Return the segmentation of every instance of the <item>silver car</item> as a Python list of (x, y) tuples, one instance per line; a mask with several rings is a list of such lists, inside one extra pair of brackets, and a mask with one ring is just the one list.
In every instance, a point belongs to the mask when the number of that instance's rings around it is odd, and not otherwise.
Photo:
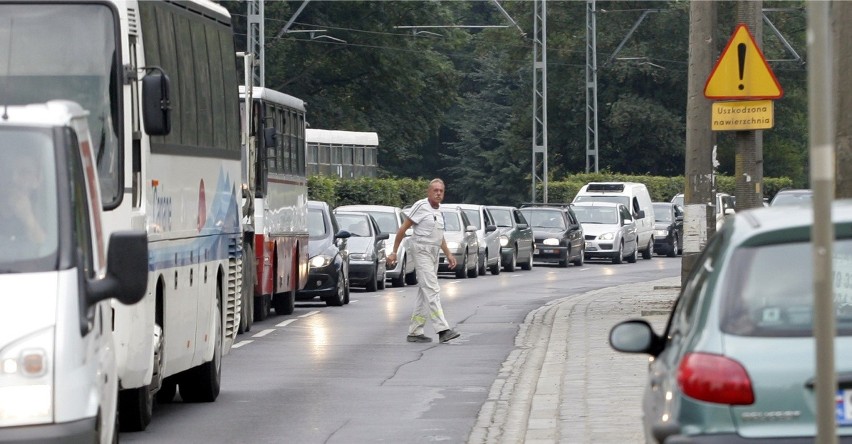
[[(397, 231), (402, 224), (406, 217), (401, 209), (397, 207), (380, 205), (347, 205), (338, 207), (334, 211), (354, 211), (366, 213), (372, 216), (378, 224), (381, 232), (389, 235), (386, 244), (386, 255), (392, 254)], [(410, 239), (407, 234), (400, 244), (397, 254), (398, 258), (393, 268), (387, 269), (387, 278), (391, 280), (391, 284), (395, 287), (402, 287), (407, 284), (412, 285), (416, 284), (415, 262), (413, 256), (410, 255), (409, 246)]]
[(478, 273), (483, 276), (489, 269), (493, 275), (499, 274), (502, 266), (501, 255), (500, 234), (492, 216), (486, 206), (473, 204), (442, 204), (442, 206), (454, 206), (459, 208), (467, 217), (471, 225), (475, 226), (479, 245), (479, 268)]
[(475, 227), (471, 225), (465, 214), (456, 207), (447, 207), (441, 205), (441, 211), (444, 217), (444, 238), (448, 248), (455, 257), (457, 264), (454, 269), (449, 269), (449, 263), (443, 252), (439, 252), (439, 272), (455, 272), (457, 278), (474, 278), (478, 276), (479, 250), (479, 245)]
[(585, 239), (585, 258), (610, 258), (613, 264), (621, 264), (625, 259), (631, 263), (636, 263), (638, 250), (636, 225), (630, 211), (624, 204), (609, 202), (580, 202), (574, 204), (573, 209), (576, 216), (583, 228)]

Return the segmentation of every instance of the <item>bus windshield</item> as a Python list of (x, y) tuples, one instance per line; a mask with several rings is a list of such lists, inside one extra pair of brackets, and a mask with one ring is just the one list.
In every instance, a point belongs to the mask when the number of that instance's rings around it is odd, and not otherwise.
[(117, 205), (123, 193), (123, 186), (119, 181), (121, 168), (119, 164), (120, 134), (119, 94), (121, 85), (115, 85), (120, 67), (116, 46), (117, 22), (109, 6), (94, 4), (49, 4), (28, 3), (0, 5), (0, 56), (0, 102), (11, 105), (37, 103), (60, 99), (77, 102), (89, 112), (88, 120), (97, 160), (103, 205)]

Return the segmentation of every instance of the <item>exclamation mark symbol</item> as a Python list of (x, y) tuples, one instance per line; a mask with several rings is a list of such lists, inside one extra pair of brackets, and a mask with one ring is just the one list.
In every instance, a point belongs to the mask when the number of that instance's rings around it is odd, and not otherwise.
[(739, 87), (738, 85), (739, 90), (744, 90), (744, 86), (743, 82), (745, 62), (746, 50), (746, 43), (738, 43), (738, 56), (739, 78), (740, 82)]

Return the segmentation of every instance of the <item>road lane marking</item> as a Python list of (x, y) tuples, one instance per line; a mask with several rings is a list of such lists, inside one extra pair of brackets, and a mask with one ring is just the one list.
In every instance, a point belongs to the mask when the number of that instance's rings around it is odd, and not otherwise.
[(263, 337), (275, 331), (275, 329), (265, 329), (253, 335), (252, 337), (257, 338)]
[(231, 348), (234, 349), (239, 348), (243, 346), (251, 343), (255, 341), (251, 340), (244, 340), (234, 344), (233, 344)]
[(304, 318), (315, 315), (321, 313), (318, 311), (312, 311), (305, 314), (299, 316), (300, 318)]
[(349, 303), (354, 303), (359, 301), (357, 299), (353, 299), (349, 301), (351, 302)]
[(288, 319), (286, 320), (281, 322), (277, 324), (276, 323), (276, 327), (284, 327), (298, 320), (296, 319)]

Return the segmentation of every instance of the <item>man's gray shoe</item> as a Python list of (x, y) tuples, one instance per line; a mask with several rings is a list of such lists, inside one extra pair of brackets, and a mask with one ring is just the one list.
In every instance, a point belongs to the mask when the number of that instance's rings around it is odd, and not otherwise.
[(461, 335), (457, 331), (450, 329), (446, 330), (445, 330), (438, 333), (440, 342), (444, 343), (456, 338), (457, 338)]
[(409, 335), (407, 336), (407, 340), (408, 342), (419, 343), (425, 343), (432, 342), (432, 339), (422, 334), (418, 335)]

